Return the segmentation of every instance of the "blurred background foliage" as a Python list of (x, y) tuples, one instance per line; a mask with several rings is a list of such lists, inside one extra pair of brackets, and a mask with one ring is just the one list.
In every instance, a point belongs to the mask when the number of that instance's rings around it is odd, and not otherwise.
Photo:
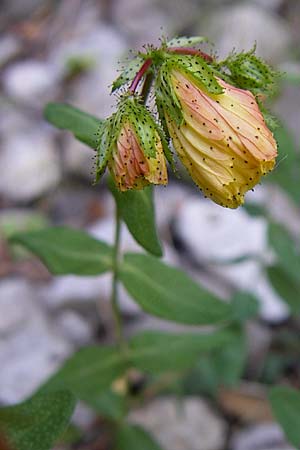
[[(130, 420), (134, 427), (121, 429), (118, 435), (119, 449), (154, 448), (139, 426), (149, 430), (166, 450), (224, 450), (279, 450), (299, 447), (300, 399), (288, 390), (288, 409), (284, 408), (285, 389), (300, 387), (300, 251), (299, 242), (300, 208), (300, 4), (298, 0), (159, 0), (47, 0), (2, 0), (0, 24), (0, 300), (0, 404), (4, 407), (25, 400), (76, 351), (88, 344), (109, 344), (113, 341), (112, 320), (108, 302), (110, 290), (110, 275), (98, 276), (52, 275), (41, 262), (23, 247), (10, 244), (8, 240), (16, 231), (30, 232), (58, 224), (84, 229), (95, 237), (112, 243), (113, 231), (113, 203), (105, 183), (92, 187), (92, 152), (77, 125), (78, 140), (51, 127), (43, 118), (43, 107), (49, 101), (67, 102), (101, 119), (111, 113), (115, 100), (109, 93), (109, 88), (126, 60), (129, 48), (140, 49), (144, 43), (157, 43), (160, 35), (206, 35), (215, 45), (205, 44), (204, 48), (222, 58), (233, 50), (249, 50), (256, 41), (258, 54), (282, 73), (277, 92), (268, 104), (279, 125), (275, 133), (279, 149), (276, 169), (247, 198), (246, 206), (236, 211), (228, 211), (206, 201), (178, 165), (181, 180), (171, 175), (168, 189), (155, 189), (156, 219), (166, 261), (185, 270), (204, 287), (224, 299), (232, 298), (235, 313), (234, 332), (236, 337), (226, 345), (194, 356), (192, 365), (183, 358), (185, 345), (192, 346), (191, 341), (179, 342), (176, 362), (180, 367), (165, 373), (159, 371), (160, 364), (135, 361), (136, 368), (130, 372), (131, 407)], [(59, 448), (110, 449), (112, 431), (111, 418), (118, 420), (125, 412), (122, 383), (101, 395), (82, 390), (82, 403), (76, 410), (72, 424), (64, 435)], [(149, 317), (121, 289), (121, 303), (127, 337), (153, 328), (182, 334), (181, 326)], [(60, 401), (73, 410), (73, 398), (61, 398), (48, 412), (66, 420), (60, 408)], [(123, 250), (135, 251), (140, 248), (123, 228)], [(30, 411), (48, 408), (48, 393), (37, 404), (26, 406)], [(147, 333), (140, 343), (132, 338), (133, 349), (153, 342)], [(83, 366), (101, 358), (98, 354), (82, 356)], [(268, 391), (275, 384), (280, 386), (270, 399), (276, 413), (271, 413)], [(96, 387), (102, 373), (100, 365), (93, 376)], [(146, 364), (150, 367), (146, 374), (139, 367)], [(95, 127), (94, 118), (89, 116), (89, 127)], [(14, 414), (4, 408), (3, 418)], [(274, 417), (285, 427), (285, 436)], [(54, 424), (53, 432), (62, 431)], [(169, 355), (166, 349), (161, 361)]]

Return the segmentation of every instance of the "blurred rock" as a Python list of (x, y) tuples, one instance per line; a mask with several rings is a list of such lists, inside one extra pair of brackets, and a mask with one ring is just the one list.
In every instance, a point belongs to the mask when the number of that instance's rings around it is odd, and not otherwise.
[(175, 220), (175, 231), (187, 251), (199, 265), (212, 268), (215, 272), (227, 278), (238, 289), (253, 292), (261, 301), (261, 314), (264, 319), (272, 321), (280, 321), (287, 317), (288, 309), (271, 288), (263, 272), (260, 260), (265, 261), (268, 256), (267, 229), (267, 223), (263, 218), (251, 217), (241, 208), (234, 211), (222, 208), (211, 202), (201, 200), (194, 196), (190, 196), (181, 207)]
[(0, 115), (1, 113), (0, 129), (1, 137), (8, 137), (17, 132), (27, 133), (28, 129), (33, 127), (34, 123), (32, 119), (29, 114), (25, 114), (23, 110), (19, 106), (8, 101), (6, 97), (2, 97), (0, 92)]
[(80, 176), (86, 178), (91, 184), (95, 177), (95, 171), (94, 162), (93, 158), (95, 154), (95, 152), (84, 144), (77, 140), (74, 140), (74, 136), (68, 134), (64, 142), (64, 149), (65, 167), (67, 171), (71, 174), (75, 174)]
[(63, 338), (57, 334), (56, 330), (52, 327), (41, 307), (37, 288), (18, 278), (4, 280), (0, 284), (0, 315), (1, 319), (0, 360), (1, 373), (0, 400), (3, 404), (19, 402), (32, 393), (57, 367), (72, 351), (73, 347)]
[(36, 198), (53, 188), (59, 183), (61, 176), (60, 161), (53, 141), (51, 135), (30, 129), (25, 132), (16, 133), (6, 137), (3, 142), (0, 157), (0, 169), (1, 173), (0, 184), (0, 193), (5, 196), (16, 201), (26, 202)]
[(89, 58), (91, 65), (89, 70), (79, 78), (77, 82), (70, 86), (70, 102), (90, 113), (96, 115), (101, 118), (111, 114), (111, 107), (115, 104), (115, 99), (110, 96), (110, 87), (113, 81), (118, 75), (118, 61), (127, 49), (126, 43), (123, 38), (116, 29), (105, 24), (98, 22), (97, 26), (90, 28), (80, 35), (60, 43), (52, 52), (49, 57), (58, 72), (65, 75), (68, 70), (68, 61), (74, 58)]
[[(3, 0), (3, 4), (1, 6), (1, 10), (2, 14), (10, 19), (21, 19), (27, 17), (35, 12), (38, 7), (41, 6), (41, 0), (12, 0), (14, 1), (7, 0)], [(42, 2), (44, 5), (51, 2), (47, 0)]]
[(231, 388), (223, 387), (220, 388), (218, 394), (218, 402), (223, 411), (228, 415), (237, 419), (243, 423), (251, 423), (270, 422), (273, 417), (265, 386), (258, 383), (245, 381), (240, 383), (236, 386)]
[(251, 218), (242, 208), (234, 210), (226, 209), (217, 205), (212, 202), (203, 200), (195, 195), (190, 195), (181, 206), (178, 212), (176, 228), (186, 244), (190, 251), (200, 263), (225, 263), (245, 255), (251, 255), (255, 256), (263, 253), (266, 246), (266, 238), (267, 224), (263, 218)]
[(3, 78), (3, 86), (6, 93), (15, 100), (24, 102), (30, 105), (43, 106), (46, 101), (54, 97), (55, 88), (59, 80), (57, 71), (51, 63), (28, 59), (23, 61), (13, 63), (4, 71)]
[(160, 229), (166, 232), (170, 226), (177, 212), (181, 207), (184, 203), (186, 199), (190, 194), (190, 190), (186, 188), (183, 184), (174, 183), (170, 181), (167, 187), (159, 186), (155, 187), (154, 192), (154, 198), (156, 218), (156, 222), (159, 228)]
[[(172, 28), (175, 32), (175, 24), (173, 20), (171, 20), (172, 16), (171, 12), (162, 8), (162, 3), (157, 2), (153, 2), (153, 0), (116, 0), (113, 4), (113, 14), (118, 27), (129, 39), (131, 45), (136, 46), (135, 50), (140, 49), (145, 44), (150, 44), (159, 45), (159, 39), (162, 34), (167, 35), (172, 34)], [(185, 22), (182, 9), (180, 13), (183, 28)], [(174, 13), (174, 3), (172, 6)]]
[(249, 427), (240, 431), (235, 432), (231, 440), (230, 447), (233, 450), (259, 450), (257, 449), (266, 450), (294, 450), (286, 442), (282, 431), (279, 425), (274, 423), (267, 423)]
[(8, 34), (3, 36), (0, 38), (0, 67), (12, 58), (17, 55), (21, 48), (21, 45), (17, 37), (12, 34)]
[[(26, 322), (27, 316), (27, 310), (26, 297), (30, 296), (31, 292), (26, 281), (19, 281), (19, 283), (14, 283), (13, 280), (7, 280), (0, 283), (0, 334), (1, 340), (6, 336), (13, 333)], [(21, 292), (24, 292), (25, 301), (20, 300), (19, 296)]]
[(253, 0), (253, 3), (255, 3), (264, 8), (267, 10), (271, 10), (275, 11), (279, 9), (282, 5), (284, 2), (284, 0)]
[(30, 231), (39, 229), (47, 227), (48, 223), (47, 219), (44, 216), (32, 209), (26, 208), (13, 208), (9, 209), (2, 209), (0, 212), (0, 234), (7, 238), (11, 236), (14, 233), (21, 231)]
[(226, 436), (226, 426), (222, 419), (215, 414), (208, 406), (206, 402), (198, 398), (189, 397), (182, 400), (170, 397), (156, 399), (142, 408), (129, 413), (129, 421), (143, 427), (150, 432), (162, 447), (166, 450), (220, 450), (224, 448)]
[(249, 321), (246, 325), (247, 347), (247, 356), (248, 360), (247, 367), (247, 373), (250, 374), (251, 379), (259, 379), (268, 353), (269, 352), (272, 338), (271, 330), (267, 327), (258, 322), (253, 321)]
[(206, 16), (201, 18), (199, 27), (195, 30), (197, 34), (205, 35), (215, 43), (215, 48), (220, 58), (226, 57), (234, 48), (237, 51), (249, 50), (257, 42), (257, 54), (264, 58), (269, 62), (273, 64), (279, 63), (288, 59), (289, 52), (291, 51), (292, 41), (291, 35), (288, 24), (280, 17), (251, 2), (237, 3), (239, 4), (224, 7), (216, 8)]
[(64, 311), (59, 314), (55, 322), (56, 327), (59, 329), (61, 335), (65, 337), (67, 341), (71, 343), (75, 346), (80, 346), (85, 345), (92, 340), (93, 334), (93, 328), (91, 323), (86, 320), (81, 316), (77, 313), (73, 311)]
[[(127, 47), (123, 37), (114, 28), (102, 23), (96, 25), (77, 36), (73, 36), (73, 39), (62, 42), (53, 50), (49, 57), (58, 72), (64, 77), (68, 70), (68, 62), (75, 58), (80, 59), (90, 60), (90, 67), (87, 71), (77, 78), (77, 80), (69, 86), (68, 101), (78, 107), (100, 118), (104, 118), (113, 112), (113, 108), (116, 102), (115, 98), (110, 95), (110, 91), (113, 80), (118, 76), (119, 61), (127, 50)], [(92, 157), (94, 153), (86, 146), (79, 142), (74, 140), (73, 136), (67, 136), (64, 145), (65, 164), (67, 169), (71, 173), (86, 177), (90, 180), (94, 179), (91, 174), (93, 167)]]

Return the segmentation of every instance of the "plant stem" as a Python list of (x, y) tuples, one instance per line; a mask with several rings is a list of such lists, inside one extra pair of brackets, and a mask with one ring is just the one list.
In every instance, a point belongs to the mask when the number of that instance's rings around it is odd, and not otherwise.
[(152, 59), (150, 58), (145, 61), (140, 69), (137, 73), (132, 82), (130, 88), (129, 86), (129, 91), (132, 93), (134, 93), (140, 81), (151, 65), (152, 63)]
[(111, 299), (112, 308), (115, 327), (116, 338), (120, 349), (124, 349), (125, 345), (124, 336), (123, 337), (122, 319), (118, 299), (118, 282), (119, 262), (120, 242), (121, 220), (119, 209), (116, 203), (115, 222), (115, 235), (114, 239), (113, 260), (113, 264), (112, 268), (113, 272), (112, 286)]
[(145, 78), (141, 93), (141, 99), (143, 103), (144, 104), (145, 104), (148, 98), (148, 96), (150, 92), (154, 76), (152, 72), (150, 72), (152, 71), (148, 72)]
[(170, 47), (166, 49), (168, 50), (167, 51), (171, 53), (175, 53), (185, 55), (194, 55), (199, 56), (208, 61), (211, 62), (213, 61), (213, 57), (204, 52), (200, 50), (188, 47)]
[[(122, 317), (119, 305), (118, 294), (119, 261), (120, 255), (120, 241), (121, 221), (121, 217), (117, 202), (115, 205), (115, 232), (113, 253), (112, 270), (113, 274), (112, 283), (111, 300), (112, 310), (115, 328), (116, 339), (119, 347), (124, 355), (127, 351), (127, 344), (124, 336), (122, 322)], [(141, 99), (144, 105), (146, 103), (151, 87), (153, 79), (153, 74), (149, 71), (145, 78), (141, 94)], [(130, 89), (134, 91), (142, 77), (150, 66), (153, 60), (147, 59), (135, 78)]]

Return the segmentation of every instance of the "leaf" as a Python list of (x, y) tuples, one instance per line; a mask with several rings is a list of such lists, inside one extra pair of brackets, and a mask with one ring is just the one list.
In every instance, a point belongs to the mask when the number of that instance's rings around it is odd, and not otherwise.
[(121, 425), (116, 434), (115, 445), (114, 450), (162, 450), (160, 446), (156, 443), (149, 433), (139, 426), (129, 425)]
[(212, 351), (227, 345), (235, 339), (237, 335), (227, 330), (208, 334), (192, 333), (169, 333), (158, 331), (146, 331), (132, 338), (129, 345), (130, 351), (130, 361), (133, 366), (140, 370), (155, 374), (165, 371), (174, 371), (189, 368), (195, 364), (201, 353)]
[(126, 63), (124, 69), (121, 73), (119, 77), (113, 82), (112, 88), (112, 92), (119, 88), (125, 84), (133, 80), (138, 71), (139, 71), (145, 60), (141, 57), (140, 56), (136, 56), (135, 58)]
[(235, 293), (231, 301), (231, 305), (233, 310), (233, 314), (238, 322), (244, 322), (249, 319), (254, 317), (258, 314), (259, 310), (259, 302), (255, 296), (248, 292), (238, 291), (240, 292)]
[(107, 244), (101, 241), (95, 239), (83, 231), (65, 227), (54, 227), (38, 231), (14, 234), (9, 240), (13, 243), (19, 244), (30, 250), (42, 260), (52, 274), (57, 275), (69, 274), (84, 275), (95, 275), (103, 273), (111, 269), (112, 265), (112, 248)]
[(113, 194), (121, 215), (134, 239), (147, 251), (157, 256), (162, 256), (162, 250), (156, 230), (154, 206), (153, 201), (153, 191), (151, 186), (146, 187), (142, 190), (132, 190), (124, 192), (120, 192), (116, 187), (111, 178), (109, 180), (109, 186), (112, 193)]
[(125, 255), (124, 260), (120, 268), (120, 278), (128, 292), (144, 311), (156, 316), (169, 320), (181, 323), (192, 324), (212, 324), (226, 321), (231, 318), (231, 307), (198, 285), (183, 272), (178, 269), (169, 266), (152, 256), (145, 254), (129, 254)]
[(55, 443), (67, 426), (75, 406), (75, 400), (72, 394), (67, 391), (59, 391), (50, 393), (38, 395), (20, 404), (0, 409), (0, 431), (8, 442), (8, 447), (15, 450), (51, 450)]
[(127, 411), (126, 399), (125, 395), (120, 395), (110, 389), (102, 392), (98, 396), (98, 392), (95, 392), (93, 397), (89, 397), (85, 399), (85, 403), (93, 409), (103, 417), (117, 421), (122, 419), (125, 415)]
[(203, 42), (208, 42), (208, 39), (205, 37), (199, 36), (196, 36), (192, 37), (176, 37), (167, 42), (167, 47), (190, 47)]
[(269, 242), (272, 247), (275, 251), (279, 259), (278, 263), (287, 274), (287, 275), (293, 278), (297, 283), (299, 279), (300, 267), (300, 253), (295, 249), (297, 248), (296, 244), (290, 236), (288, 232), (280, 224), (270, 223), (268, 232), (269, 234)]
[(278, 386), (270, 389), (269, 398), (274, 415), (282, 427), (289, 442), (296, 448), (300, 448), (300, 392), (291, 388), (282, 386)]
[(300, 314), (300, 282), (297, 283), (294, 279), (289, 276), (280, 266), (273, 266), (267, 268), (267, 273), (270, 281), (273, 287), (277, 292), (282, 299), (288, 304), (290, 308), (292, 313), (296, 315)]
[(80, 399), (88, 403), (94, 401), (95, 397), (110, 387), (113, 382), (125, 372), (126, 365), (117, 349), (108, 347), (90, 346), (80, 350), (68, 359), (60, 369), (40, 388), (40, 392), (46, 392), (61, 389), (67, 389), (71, 391)]
[(44, 117), (53, 125), (58, 128), (72, 132), (77, 139), (94, 149), (96, 148), (98, 139), (97, 134), (102, 120), (67, 104), (59, 103), (48, 103), (44, 111)]
[(214, 349), (207, 354), (201, 355), (196, 366), (188, 376), (185, 381), (185, 388), (188, 394), (201, 394), (204, 392), (212, 395), (216, 394), (220, 386), (224, 386), (231, 387), (236, 386), (243, 374), (247, 358), (247, 348), (245, 334), (241, 326), (230, 329), (233, 338), (229, 342), (225, 342), (223, 347)]

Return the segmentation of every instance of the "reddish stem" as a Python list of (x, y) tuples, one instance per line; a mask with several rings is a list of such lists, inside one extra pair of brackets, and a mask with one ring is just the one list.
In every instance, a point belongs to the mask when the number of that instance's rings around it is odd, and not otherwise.
[(196, 49), (188, 47), (170, 47), (167, 49), (169, 53), (170, 52), (171, 52), (179, 54), (188, 55), (195, 55), (199, 56), (208, 61), (211, 62), (213, 61), (213, 58), (209, 55), (206, 53)]
[(145, 61), (140, 69), (135, 76), (129, 88), (130, 93), (134, 93), (141, 79), (144, 75), (152, 63), (152, 59), (150, 58)]

